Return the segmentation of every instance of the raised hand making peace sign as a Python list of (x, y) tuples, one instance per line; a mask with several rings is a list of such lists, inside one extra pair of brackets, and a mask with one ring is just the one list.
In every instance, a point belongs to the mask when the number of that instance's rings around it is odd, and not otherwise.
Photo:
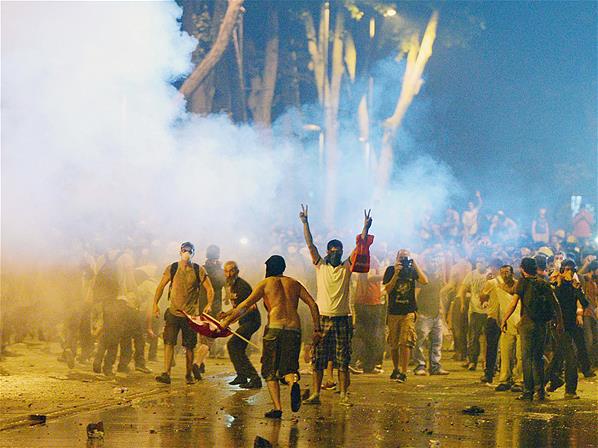
[(371, 227), (372, 223), (371, 213), (371, 209), (367, 210), (367, 213), (365, 209), (364, 210), (364, 228), (365, 226), (368, 230)]
[(300, 219), (302, 223), (307, 223), (308, 221), (308, 205), (306, 204), (301, 204), (301, 211), (299, 215)]

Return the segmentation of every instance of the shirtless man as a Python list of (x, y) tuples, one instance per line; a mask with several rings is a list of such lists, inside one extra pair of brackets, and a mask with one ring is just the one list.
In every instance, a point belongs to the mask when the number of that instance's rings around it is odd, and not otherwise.
[(262, 369), (262, 376), (266, 380), (273, 403), (274, 408), (264, 415), (268, 418), (282, 418), (282, 409), (280, 395), (279, 379), (284, 378), (291, 386), (291, 408), (294, 413), (299, 410), (301, 403), (301, 396), (299, 384), (299, 357), (301, 345), (301, 327), (300, 320), (297, 310), (299, 300), (305, 302), (310, 309), (314, 326), (314, 346), (318, 343), (321, 337), (320, 321), (318, 307), (312, 297), (302, 285), (294, 279), (283, 275), (286, 265), (283, 257), (274, 254), (266, 262), (266, 278), (257, 285), (249, 297), (228, 313), (221, 323), (222, 327), (227, 327), (242, 316), (263, 297), (268, 316), (268, 322), (263, 340)]

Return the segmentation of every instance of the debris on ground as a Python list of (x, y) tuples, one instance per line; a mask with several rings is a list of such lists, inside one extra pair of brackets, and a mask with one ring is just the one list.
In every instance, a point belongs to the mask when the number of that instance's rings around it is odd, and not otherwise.
[(87, 435), (89, 439), (100, 439), (104, 437), (104, 429), (103, 422), (101, 421), (97, 423), (91, 423), (87, 425)]
[(464, 414), (473, 415), (478, 415), (483, 413), (486, 411), (482, 408), (474, 405), (475, 406), (469, 406), (462, 410), (463, 415)]
[(40, 414), (31, 414), (29, 417), (30, 422), (31, 420), (31, 425), (45, 424), (47, 420), (47, 419), (46, 415)]
[(257, 435), (254, 441), (254, 448), (272, 448), (273, 446), (268, 440), (263, 438)]

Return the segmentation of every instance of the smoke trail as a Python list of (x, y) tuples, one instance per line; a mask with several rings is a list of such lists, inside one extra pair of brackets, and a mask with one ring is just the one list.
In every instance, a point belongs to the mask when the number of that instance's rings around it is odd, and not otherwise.
[(196, 41), (179, 30), (180, 9), (172, 2), (118, 2), (53, 3), (2, 3), (2, 263), (17, 261), (25, 247), (48, 264), (74, 260), (83, 242), (102, 250), (135, 242), (193, 240), (202, 248), (213, 241), (223, 247), (223, 255), (258, 260), (270, 250), (272, 227), (300, 229), (297, 206), (301, 202), (311, 203), (316, 231), (324, 237), (338, 233), (350, 239), (360, 230), (363, 208), (374, 207), (374, 232), (388, 242), (405, 241), (412, 237), (425, 207), (438, 211), (444, 204), (454, 182), (448, 170), (426, 157), (413, 162), (395, 186), (387, 190), (378, 204), (370, 204), (371, 187), (362, 185), (363, 159), (352, 119), (341, 124), (343, 153), (339, 162), (339, 219), (333, 229), (321, 227), (324, 179), (315, 157), (298, 142), (278, 135), (273, 146), (264, 144), (259, 133), (250, 126), (233, 126), (224, 115), (204, 118), (186, 115), (180, 95), (170, 82), (190, 71), (189, 60)]

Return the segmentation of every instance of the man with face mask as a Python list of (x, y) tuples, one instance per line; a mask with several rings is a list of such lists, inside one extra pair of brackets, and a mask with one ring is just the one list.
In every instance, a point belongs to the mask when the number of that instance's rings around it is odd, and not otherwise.
[[(574, 261), (566, 258), (562, 263), (560, 269), (554, 272), (550, 279), (561, 308), (564, 326), (564, 330), (557, 342), (556, 351), (547, 369), (550, 382), (549, 390), (556, 390), (560, 379), (559, 374), (564, 360), (565, 376), (565, 399), (578, 399), (577, 391), (578, 377), (577, 365), (578, 361), (578, 355), (575, 345), (575, 340), (581, 333), (583, 325), (583, 309), (588, 306), (588, 302), (576, 277), (576, 266)], [(585, 350), (585, 345), (580, 349)]]
[[(314, 243), (308, 221), (308, 207), (302, 205), (300, 219), (303, 224), (305, 240), (316, 270), (317, 292), (317, 301), (320, 314), (320, 322), (323, 332), (323, 339), (321, 344), (315, 347), (313, 354), (313, 391), (311, 396), (304, 400), (304, 404), (320, 404), (319, 396), (322, 384), (323, 374), (330, 360), (338, 371), (340, 395), (340, 403), (345, 406), (351, 406), (347, 393), (350, 380), (349, 366), (351, 359), (351, 347), (353, 330), (349, 299), (349, 289), (352, 270), (351, 257), (343, 261), (343, 244), (338, 240), (334, 239), (328, 242), (326, 257), (321, 257)], [(363, 241), (368, 241), (368, 233), (372, 220), (369, 214), (364, 212), (364, 224), (361, 236)]]
[(297, 309), (299, 300), (303, 301), (310, 309), (314, 326), (314, 345), (318, 344), (321, 334), (318, 307), (307, 291), (297, 280), (283, 275), (286, 265), (284, 258), (278, 255), (273, 255), (266, 262), (266, 278), (257, 284), (251, 295), (232, 310), (224, 315), (221, 325), (226, 327), (248, 313), (263, 297), (265, 307), (268, 313), (268, 322), (263, 339), (262, 368), (262, 376), (266, 380), (274, 408), (265, 414), (266, 418), (280, 419), (282, 415), (279, 380), (284, 379), (291, 387), (291, 407), (293, 412), (299, 411), (301, 403), (301, 396), (299, 384), (299, 357), (301, 346), (301, 324)]
[(467, 340), (468, 362), (466, 366), (470, 371), (476, 370), (478, 359), (480, 352), (480, 338), (485, 328), (487, 317), (487, 311), (482, 305), (480, 295), (487, 280), (488, 272), (488, 265), (485, 256), (477, 256), (475, 264), (475, 269), (466, 275), (458, 294), (460, 301), (462, 311), (464, 311), (468, 292), (469, 294), (469, 306), (468, 325)]
[[(262, 387), (262, 383), (258, 374), (247, 355), (246, 350), (248, 343), (234, 334), (227, 343), (228, 353), (238, 376), (228, 384), (237, 385), (245, 389), (258, 389)], [(252, 289), (248, 282), (239, 277), (239, 269), (235, 261), (227, 261), (224, 265), (224, 274), (226, 281), (226, 291), (233, 306), (236, 307), (251, 295)], [(252, 336), (261, 326), (261, 319), (260, 314), (255, 304), (239, 319), (240, 327), (235, 331), (249, 341)], [(219, 313), (219, 319), (226, 317), (226, 313)]]
[(183, 311), (190, 315), (196, 315), (198, 310), (200, 289), (202, 285), (207, 289), (207, 305), (202, 312), (210, 312), (213, 299), (213, 288), (205, 270), (191, 260), (195, 252), (194, 244), (186, 242), (181, 245), (179, 262), (168, 265), (165, 269), (161, 280), (157, 287), (153, 304), (153, 314), (156, 319), (159, 315), (158, 303), (166, 286), (170, 282), (169, 296), (170, 304), (164, 315), (165, 324), (164, 335), (164, 372), (155, 379), (159, 382), (170, 384), (170, 373), (172, 365), (174, 350), (179, 332), (182, 332), (182, 343), (186, 350), (186, 378), (187, 384), (193, 384), (195, 380), (192, 371), (194, 355), (193, 351), (197, 343), (197, 333), (191, 329)]

